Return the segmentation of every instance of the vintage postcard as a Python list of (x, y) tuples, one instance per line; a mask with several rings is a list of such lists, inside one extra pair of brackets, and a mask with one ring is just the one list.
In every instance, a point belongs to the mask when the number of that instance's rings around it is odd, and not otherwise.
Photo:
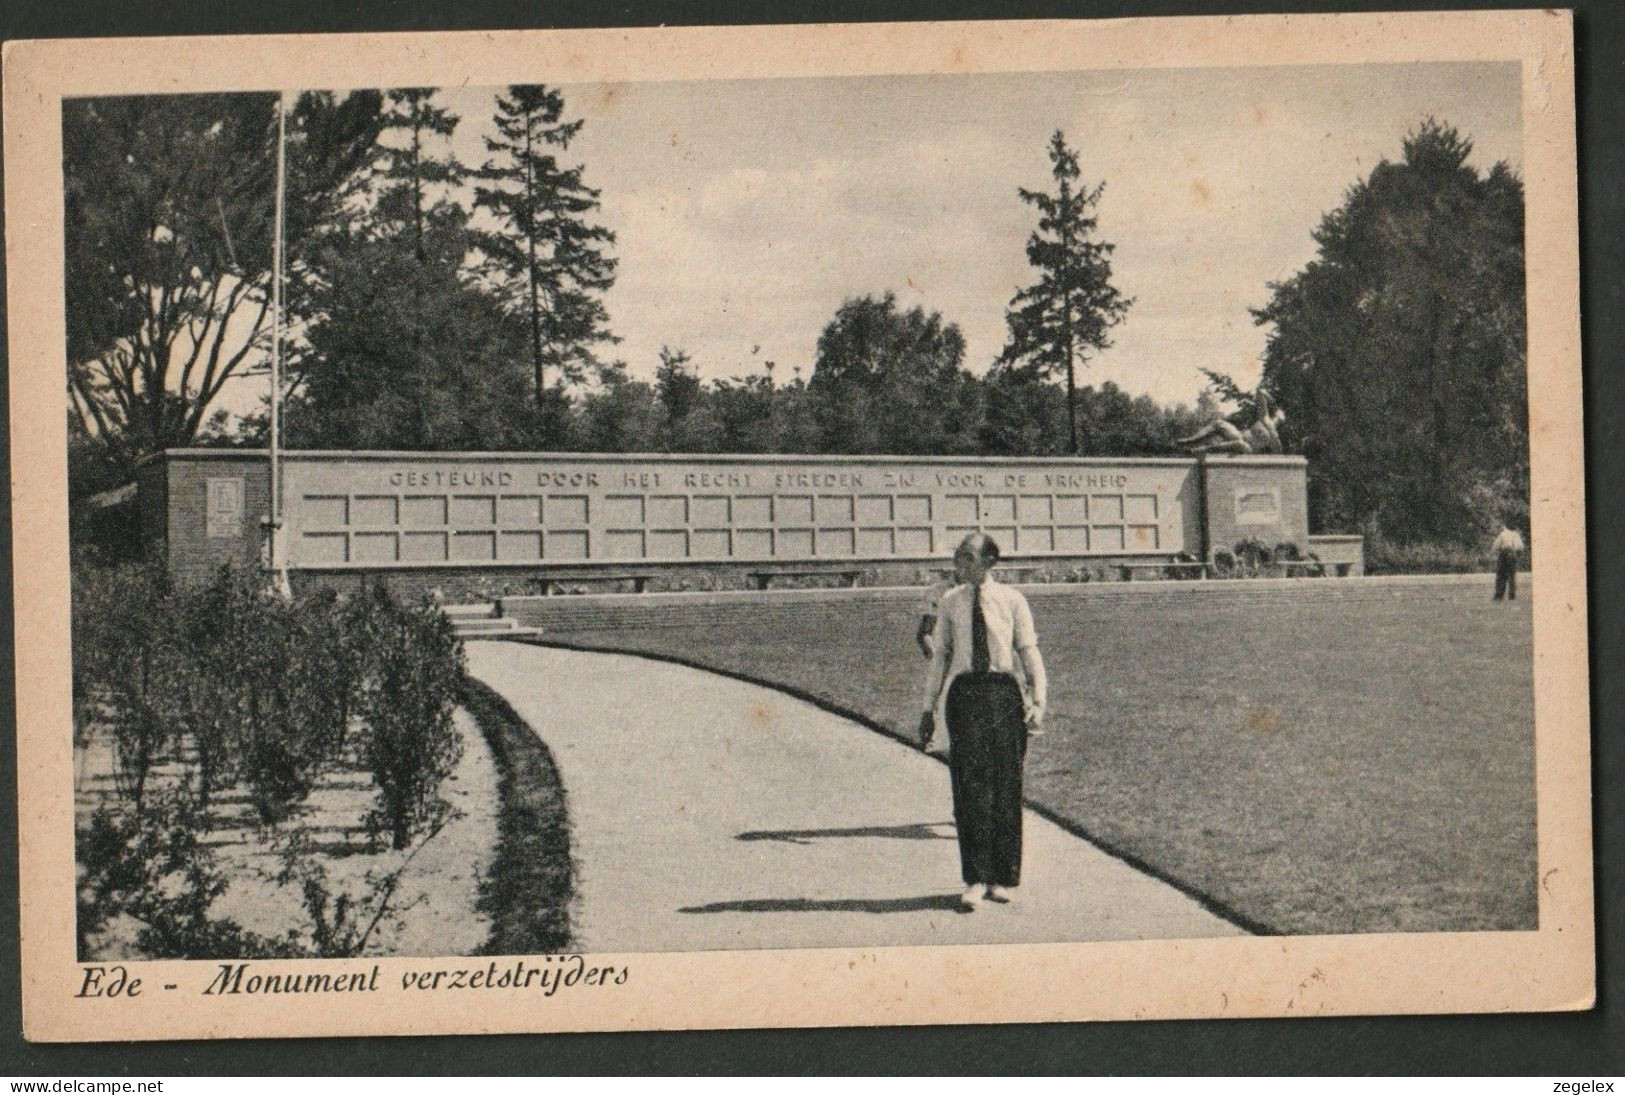
[(4, 58), (25, 1034), (50, 1041), (1580, 1010), (1594, 998), (1572, 24), (1565, 12), (1505, 12), (9, 43)]

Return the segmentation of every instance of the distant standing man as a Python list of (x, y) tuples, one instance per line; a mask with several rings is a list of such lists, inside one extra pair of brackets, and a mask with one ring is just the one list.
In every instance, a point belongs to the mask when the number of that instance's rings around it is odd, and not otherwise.
[(1507, 523), (1503, 523), (1491, 546), (1491, 550), (1496, 562), (1496, 575), (1494, 600), (1499, 601), (1505, 597), (1512, 600), (1517, 599), (1517, 570), (1525, 545), (1521, 535)]
[[(1021, 592), (993, 581), (989, 573), (999, 557), (999, 546), (984, 533), (968, 536), (957, 548), (953, 561), (959, 584), (941, 597), (918, 732), (922, 749), (929, 745), (935, 729), (934, 711), (944, 683), (949, 682), (945, 719), (949, 733), (951, 785), (965, 890), (960, 903), (972, 911), (983, 901), (1010, 902), (1019, 883), (1022, 851), (1022, 778), (1028, 730), (1042, 725), (1048, 686), (1029, 607)], [(1030, 708), (1014, 675), (1018, 657), (1032, 686)]]

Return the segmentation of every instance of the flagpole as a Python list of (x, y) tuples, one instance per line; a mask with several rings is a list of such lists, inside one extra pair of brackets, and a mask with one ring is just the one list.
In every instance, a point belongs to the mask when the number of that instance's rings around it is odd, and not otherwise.
[(280, 467), (280, 414), (283, 312), (282, 291), (284, 257), (286, 113), (286, 92), (279, 92), (277, 99), (278, 114), (272, 285), (272, 345), (270, 379), (269, 443), (270, 517), (269, 563), (276, 589), (285, 595), (290, 592), (282, 531)]

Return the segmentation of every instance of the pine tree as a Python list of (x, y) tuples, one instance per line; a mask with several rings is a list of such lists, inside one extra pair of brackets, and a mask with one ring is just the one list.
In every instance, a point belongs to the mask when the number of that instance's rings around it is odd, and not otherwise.
[(293, 359), (294, 391), (286, 418), (288, 435), (296, 444), (317, 447), (373, 449), (513, 449), (533, 447), (540, 432), (529, 400), (523, 330), (467, 268), (475, 239), (468, 210), (457, 200), (466, 171), (448, 147), (460, 118), (434, 104), (430, 89), (398, 89), (387, 92), (386, 137), (377, 145), (359, 223), (326, 233), (311, 251), (295, 306), (305, 320), (302, 342)]
[(547, 368), (557, 369), (562, 381), (577, 382), (598, 364), (592, 344), (618, 342), (607, 329), (608, 316), (599, 297), (612, 286), (616, 262), (606, 251), (614, 242), (614, 233), (587, 220), (599, 207), (599, 191), (585, 185), (583, 165), (565, 166), (558, 159), (581, 129), (583, 121), (563, 122), (564, 101), (559, 91), (540, 85), (515, 85), (498, 98), (494, 122), (499, 136), (485, 139), (491, 157), (480, 171), (474, 205), (492, 213), (500, 229), (480, 235), (480, 247), (488, 256), (487, 270), (501, 284), (509, 308), (529, 319), (536, 399), (544, 401)]
[(431, 188), (449, 189), (461, 183), (468, 172), (449, 152), (436, 156), (429, 146), (437, 138), (448, 142), (461, 118), (432, 104), (434, 89), (409, 88), (389, 90), (383, 128), (404, 133), (403, 143), (380, 145), (382, 154), (379, 177), (384, 181), (378, 192), (375, 217), (386, 234), (410, 233), (414, 251), (420, 263), (428, 258), (426, 239), (431, 230), (433, 217), (453, 203), (431, 200)]
[(1114, 246), (1098, 238), (1095, 211), (1104, 189), (1104, 181), (1091, 188), (1081, 184), (1077, 154), (1067, 146), (1063, 132), (1056, 130), (1048, 146), (1056, 192), (1019, 190), (1022, 200), (1040, 210), (1039, 226), (1029, 238), (1026, 250), (1030, 264), (1042, 271), (1038, 282), (1016, 293), (1005, 315), (1010, 336), (999, 360), (1002, 365), (1023, 367), (1044, 378), (1065, 372), (1071, 454), (1080, 452), (1077, 421), (1075, 370), (1090, 351), (1108, 347), (1107, 330), (1121, 321), (1133, 302), (1112, 286), (1110, 258)]

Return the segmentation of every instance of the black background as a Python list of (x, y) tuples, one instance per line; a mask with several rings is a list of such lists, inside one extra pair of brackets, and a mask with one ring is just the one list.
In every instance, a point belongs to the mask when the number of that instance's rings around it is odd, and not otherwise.
[[(1625, 223), (1625, 106), (1625, 5), (1586, 1), (1576, 7), (1576, 56), (1580, 138), (1582, 282), (1591, 617), (1600, 1007), (1581, 1014), (1211, 1021), (976, 1027), (55, 1045), (31, 1045), (21, 1040), (18, 931), (14, 734), (0, 747), (0, 1075), (28, 1077), (230, 1074), (764, 1073), (1369, 1074), (1517, 1074), (1573, 1077), (1625, 1074), (1625, 994), (1621, 969), (1625, 829), (1620, 785), (1625, 719), (1621, 666), (1625, 665), (1621, 487), (1625, 480), (1618, 419), (1621, 413), (1622, 227)], [(543, 5), (506, 0), (162, 0), (9, 0), (0, 16), (4, 39), (214, 34), (1048, 18), (1090, 18), (1260, 12), (1375, 11), (1442, 6), (1390, 0), (1374, 3), (1118, 2), (851, 0), (847, 2), (566, 2)], [(0, 687), (7, 727), (14, 730), (9, 496), (0, 493), (0, 643)], [(1457, 1), (1452, 8), (1529, 7)], [(10, 420), (0, 391), (0, 434)], [(0, 461), (9, 469), (9, 445), (0, 445)]]

